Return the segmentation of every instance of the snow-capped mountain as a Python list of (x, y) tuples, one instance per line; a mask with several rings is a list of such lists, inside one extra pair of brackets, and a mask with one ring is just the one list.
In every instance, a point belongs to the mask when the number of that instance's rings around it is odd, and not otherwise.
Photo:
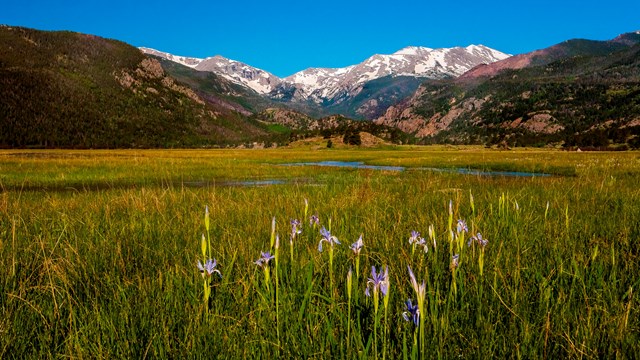
[(204, 59), (198, 58), (179, 56), (149, 48), (141, 47), (139, 49), (144, 53), (161, 57), (166, 59), (192, 68), (201, 71), (206, 71), (213, 72), (229, 80), (252, 89), (260, 94), (267, 94), (274, 90), (276, 86), (282, 82), (280, 78), (263, 70), (248, 65), (241, 62), (225, 58), (218, 55)]
[(195, 68), (199, 63), (203, 61), (203, 59), (188, 57), (178, 56), (168, 53), (149, 48), (141, 47), (139, 49), (143, 52), (143, 53), (153, 55), (164, 58), (171, 61), (184, 65), (188, 67)]
[(237, 61), (228, 59), (221, 56), (215, 56), (204, 59), (193, 68), (200, 71), (208, 71), (216, 73), (232, 81), (246, 86), (261, 94), (269, 94), (282, 80), (276, 76), (268, 72)]
[(457, 77), (477, 65), (490, 63), (507, 58), (508, 55), (481, 45), (471, 45), (465, 48), (460, 47), (440, 49), (432, 49), (424, 47), (408, 47), (400, 50), (390, 55), (375, 55), (356, 65), (335, 69), (313, 68), (302, 71), (283, 79), (283, 83), (294, 86), (298, 91), (298, 96), (319, 102), (334, 99), (347, 93), (352, 96), (357, 95), (364, 84), (373, 80), (389, 76), (404, 76), (426, 78), (434, 78)]
[(203, 59), (178, 56), (147, 48), (140, 48), (143, 52), (165, 58), (201, 71), (211, 71), (239, 84), (249, 87), (258, 93), (279, 101), (312, 101), (318, 104), (330, 102), (337, 103), (353, 97), (360, 93), (367, 82), (389, 76), (394, 77), (437, 78), (456, 77), (478, 65), (491, 63), (509, 57), (509, 55), (482, 45), (472, 45), (465, 47), (433, 49), (424, 47), (407, 47), (389, 55), (375, 55), (358, 64), (342, 68), (311, 68), (294, 74), (285, 78), (280, 78), (268, 72), (237, 61), (218, 56)]

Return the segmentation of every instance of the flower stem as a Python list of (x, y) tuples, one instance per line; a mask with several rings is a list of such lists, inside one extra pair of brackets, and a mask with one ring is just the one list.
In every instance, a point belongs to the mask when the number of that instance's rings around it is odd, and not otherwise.
[(329, 270), (330, 284), (331, 296), (333, 299), (334, 290), (333, 271), (333, 245), (330, 245), (329, 254)]
[(278, 354), (280, 347), (280, 335), (279, 308), (278, 304), (279, 300), (278, 295), (279, 286), (278, 282), (278, 267), (279, 263), (278, 248), (277, 246), (275, 249), (275, 272), (274, 276), (275, 286), (275, 300), (276, 322), (276, 329), (278, 349)]

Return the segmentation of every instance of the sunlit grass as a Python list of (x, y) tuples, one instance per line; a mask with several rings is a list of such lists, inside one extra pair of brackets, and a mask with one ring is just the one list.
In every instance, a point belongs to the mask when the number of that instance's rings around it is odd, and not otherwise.
[[(639, 158), (637, 153), (574, 153), (532, 150), (508, 151), (445, 147), (439, 148), (311, 151), (282, 149), (271, 150), (67, 151), (0, 151), (0, 358), (99, 357), (103, 358), (188, 357), (263, 358), (267, 357), (298, 358), (414, 357), (433, 358), (512, 358), (633, 358), (640, 350), (640, 322), (638, 297), (640, 252)], [(370, 164), (414, 167), (461, 167), (545, 172), (572, 175), (543, 178), (482, 177), (420, 171), (386, 171), (278, 166), (274, 163), (355, 160)], [(213, 280), (208, 304), (203, 302), (203, 281), (197, 266), (201, 253), (204, 206), (209, 206), (211, 250), (223, 278)], [(417, 299), (408, 277), (407, 265), (426, 283), (426, 299), (420, 323), (424, 328), (418, 346), (414, 346), (415, 325), (402, 319), (406, 299)], [(373, 302), (363, 295), (372, 265), (379, 269), (388, 264), (391, 287), (388, 310), (375, 314)], [(271, 266), (268, 292), (263, 269), (254, 263), (262, 251), (273, 251), (271, 220), (275, 217), (280, 243), (278, 266)], [(330, 265), (328, 250), (319, 254), (320, 229), (309, 226), (308, 216), (316, 213), (342, 244), (335, 246)], [(302, 179), (306, 181), (261, 187), (211, 186), (222, 181), (247, 179)], [(425, 254), (419, 247), (413, 254), (408, 241), (412, 229), (425, 235), (433, 223), (436, 245)], [(453, 224), (463, 218), (470, 227), (461, 247), (450, 241), (448, 204), (451, 199)], [(479, 232), (489, 241), (483, 253), (481, 274), (479, 246), (466, 247), (467, 238)], [(303, 232), (295, 237), (293, 254), (289, 249), (290, 220), (300, 218)], [(350, 246), (363, 234), (364, 244), (356, 273)], [(450, 267), (452, 251), (461, 251), (455, 278)], [(352, 294), (347, 293), (346, 280), (350, 267), (354, 272)]]

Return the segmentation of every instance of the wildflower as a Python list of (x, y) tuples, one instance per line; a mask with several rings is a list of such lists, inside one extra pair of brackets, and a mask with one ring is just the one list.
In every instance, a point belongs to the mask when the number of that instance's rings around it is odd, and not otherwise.
[(333, 236), (330, 232), (323, 227), (322, 227), (320, 231), (322, 238), (319, 243), (318, 247), (318, 251), (322, 253), (322, 242), (326, 241), (327, 242), (333, 247), (334, 243), (335, 244), (341, 245), (337, 237)]
[(412, 230), (411, 232), (411, 236), (409, 239), (409, 243), (412, 245), (414, 250), (416, 246), (423, 246), (425, 254), (427, 251), (428, 253), (428, 247), (426, 242), (424, 238), (420, 237), (420, 233)]
[(419, 326), (419, 321), (420, 313), (418, 305), (413, 305), (411, 299), (409, 299), (405, 302), (407, 310), (402, 313), (402, 315), (405, 321), (412, 321), (415, 326)]
[(359, 238), (355, 243), (351, 244), (350, 248), (354, 253), (357, 257), (358, 256), (363, 246), (364, 246), (362, 237), (363, 235), (361, 234)]
[(411, 233), (411, 235), (409, 239), (409, 244), (412, 245), (418, 242), (420, 238), (420, 233), (414, 230), (412, 230)]
[(271, 259), (274, 259), (274, 256), (269, 253), (271, 252), (262, 252), (261, 250), (261, 256), (258, 260), (254, 262), (255, 264), (262, 267), (266, 267)]
[(199, 259), (198, 262), (197, 266), (200, 271), (202, 276), (205, 277), (205, 271), (207, 275), (210, 276), (214, 273), (217, 273), (221, 278), (222, 276), (220, 272), (220, 271), (216, 269), (217, 263), (218, 262), (214, 259), (208, 259), (203, 265)]
[(456, 254), (452, 256), (451, 267), (453, 269), (457, 268), (459, 265), (459, 254)]
[(424, 238), (420, 238), (418, 242), (415, 244), (418, 245), (423, 246), (423, 249), (426, 254), (428, 251), (428, 246), (426, 240)]
[(464, 232), (468, 232), (468, 228), (466, 223), (464, 220), (460, 219), (459, 219), (457, 223), (457, 232), (460, 233)]
[(296, 219), (292, 219), (290, 222), (292, 228), (291, 231), (290, 240), (290, 244), (293, 245), (293, 242), (297, 235), (302, 233), (301, 227), (301, 223), (300, 221)]
[(319, 226), (320, 222), (319, 218), (317, 213), (315, 214), (310, 216), (309, 223), (310, 221), (310, 226)]
[(474, 242), (476, 242), (483, 247), (484, 247), (488, 244), (488, 240), (483, 238), (481, 234), (482, 233), (477, 233), (477, 235), (470, 238), (467, 244), (469, 247)]
[(374, 290), (374, 294), (378, 294), (380, 292), (385, 296), (386, 296), (389, 284), (388, 275), (388, 268), (389, 267), (385, 266), (385, 272), (380, 271), (378, 274), (375, 267), (376, 266), (372, 266), (371, 276), (367, 282), (367, 287), (365, 291), (365, 296), (371, 296), (370, 287)]
[(302, 233), (301, 227), (301, 223), (300, 221), (296, 219), (292, 219), (290, 222), (291, 226), (292, 226), (291, 235), (292, 239), (293, 238), (297, 237), (295, 236)]
[(482, 233), (477, 233), (476, 237), (476, 241), (482, 246), (484, 247), (488, 244), (488, 240), (483, 238), (481, 234)]
[(411, 284), (417, 296), (418, 303), (425, 298), (426, 294), (426, 285), (424, 279), (421, 285), (418, 284), (414, 274), (409, 266), (408, 267)]

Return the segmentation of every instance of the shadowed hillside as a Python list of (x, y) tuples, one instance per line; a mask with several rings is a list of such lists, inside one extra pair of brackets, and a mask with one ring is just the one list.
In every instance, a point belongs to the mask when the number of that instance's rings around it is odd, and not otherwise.
[(47, 32), (14, 27), (0, 26), (0, 103), (0, 147), (66, 147), (85, 148), (197, 146), (255, 141), (268, 136), (268, 132), (258, 124), (249, 122), (235, 109), (204, 101), (191, 89), (181, 85), (165, 73), (157, 60), (146, 57), (137, 49), (122, 42), (71, 32)]

